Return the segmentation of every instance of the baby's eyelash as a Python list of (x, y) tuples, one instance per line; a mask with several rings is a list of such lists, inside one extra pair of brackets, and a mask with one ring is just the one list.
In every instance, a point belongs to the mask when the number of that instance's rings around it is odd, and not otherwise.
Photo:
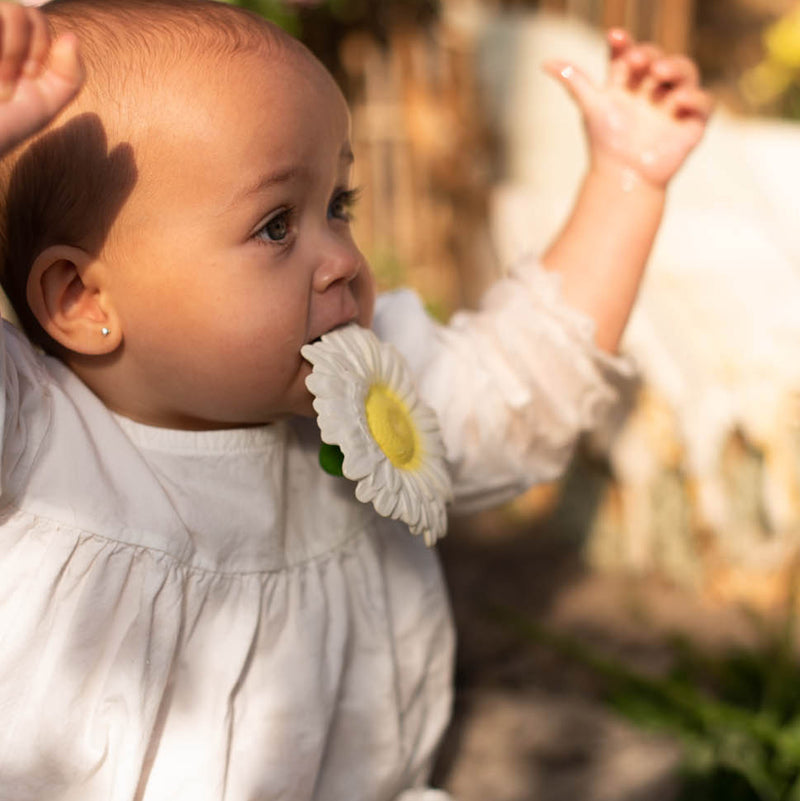
[(259, 228), (254, 235), (257, 240), (269, 244), (285, 244), (292, 234), (294, 218), (294, 210), (291, 206), (276, 213)]
[(356, 204), (360, 198), (362, 191), (362, 187), (355, 187), (341, 191), (340, 195), (344, 204), (348, 206), (351, 206)]
[(352, 212), (360, 197), (361, 193), (361, 187), (347, 189), (343, 189), (336, 192), (331, 202), (331, 208), (338, 205), (341, 209), (341, 216), (349, 221), (352, 219)]

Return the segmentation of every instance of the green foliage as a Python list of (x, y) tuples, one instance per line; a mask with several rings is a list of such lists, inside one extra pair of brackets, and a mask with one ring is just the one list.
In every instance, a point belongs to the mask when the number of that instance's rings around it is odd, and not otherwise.
[(555, 633), (505, 608), (496, 613), (524, 639), (552, 647), (563, 655), (586, 666), (603, 679), (610, 705), (620, 714), (640, 726), (670, 734), (682, 743), (684, 779), (679, 801), (800, 801), (800, 667), (794, 650), (794, 619), (792, 615), (779, 630), (762, 629), (762, 646), (750, 649), (738, 648), (719, 655), (708, 655), (685, 639), (676, 638), (672, 643), (674, 659), (669, 675), (657, 678), (633, 670), (618, 660), (608, 658), (574, 638)]
[(337, 29), (360, 26), (380, 33), (393, 19), (401, 17), (422, 21), (436, 14), (438, 7), (438, 0), (382, 0), (378, 3), (371, 0), (300, 0), (296, 3), (289, 0), (222, 0), (230, 4), (239, 6), (255, 12), (276, 23), (295, 36), (303, 39), (309, 28), (327, 27), (329, 35), (337, 36)]
[(302, 28), (298, 11), (280, 0), (222, 0), (226, 3), (244, 8), (259, 14), (277, 24), (294, 36), (300, 36)]

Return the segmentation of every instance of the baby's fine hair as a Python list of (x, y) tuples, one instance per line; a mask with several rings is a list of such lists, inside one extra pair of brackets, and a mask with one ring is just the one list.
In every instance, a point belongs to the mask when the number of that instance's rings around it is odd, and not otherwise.
[[(98, 256), (113, 222), (136, 182), (135, 135), (139, 120), (138, 105), (145, 94), (155, 90), (171, 69), (200, 56), (205, 67), (252, 49), (267, 47), (278, 58), (291, 52), (310, 56), (304, 46), (274, 25), (248, 11), (213, 0), (53, 0), (42, 7), (53, 38), (68, 31), (76, 35), (86, 74), (83, 89), (71, 106), (45, 130), (0, 160), (0, 281), (28, 336), (48, 351), (63, 356), (62, 348), (48, 337), (28, 307), (26, 297), (28, 275), (36, 257), (51, 245), (71, 245)], [(118, 143), (109, 151), (109, 135)]]

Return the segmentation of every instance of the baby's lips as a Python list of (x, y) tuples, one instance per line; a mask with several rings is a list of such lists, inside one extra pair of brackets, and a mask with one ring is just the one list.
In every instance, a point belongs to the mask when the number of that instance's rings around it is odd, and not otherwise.
[(331, 332), (345, 327), (351, 324), (357, 324), (357, 317), (353, 316), (343, 320), (328, 328), (312, 339), (302, 347), (304, 347), (318, 343), (325, 335), (331, 333)]

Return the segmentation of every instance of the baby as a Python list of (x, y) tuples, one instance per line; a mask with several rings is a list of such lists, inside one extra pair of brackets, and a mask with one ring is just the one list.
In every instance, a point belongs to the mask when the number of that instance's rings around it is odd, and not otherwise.
[(609, 81), (599, 88), (573, 65), (548, 64), (584, 112), (592, 165), (566, 227), (539, 263), (523, 263), (490, 291), (480, 312), (458, 314), (446, 328), (433, 323), (410, 291), (381, 297), (350, 232), (352, 156), (347, 107), (332, 78), (302, 45), (253, 14), (206, 0), (55, 0), (40, 11), (0, 2), (0, 184), (2, 281), (26, 334), (6, 324), (2, 332), (2, 460), (0, 464), (0, 797), (11, 800), (267, 801), (430, 801), (446, 796), (425, 787), (451, 704), (453, 630), (435, 550), (354, 498), (351, 483), (322, 472), (302, 347), (348, 322), (371, 328), (406, 356), (421, 394), (439, 416), (457, 510), (497, 503), (563, 470), (579, 433), (594, 426), (615, 400), (614, 381), (628, 366), (615, 355), (660, 218), (667, 183), (702, 135), (710, 104), (691, 62), (612, 32)]

